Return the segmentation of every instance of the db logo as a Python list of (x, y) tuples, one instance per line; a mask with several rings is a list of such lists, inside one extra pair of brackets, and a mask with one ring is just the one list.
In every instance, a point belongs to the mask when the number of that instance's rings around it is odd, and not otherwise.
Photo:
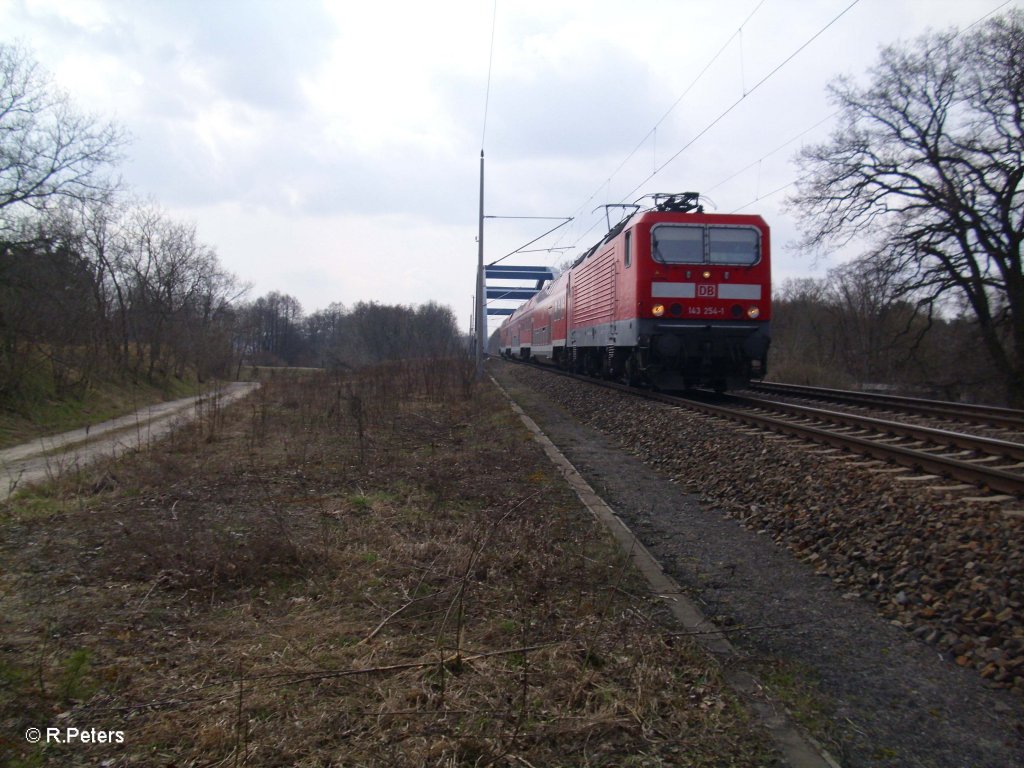
[(697, 287), (697, 296), (703, 298), (717, 298), (717, 285), (711, 284), (699, 284)]

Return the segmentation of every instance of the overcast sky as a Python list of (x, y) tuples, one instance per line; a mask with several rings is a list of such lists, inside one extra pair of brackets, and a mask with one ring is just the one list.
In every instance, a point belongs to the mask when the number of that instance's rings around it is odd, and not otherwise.
[[(792, 158), (801, 143), (826, 139), (832, 123), (825, 85), (839, 74), (863, 78), (881, 46), (912, 39), (926, 30), (968, 26), (1001, 6), (1004, 13), (1021, 0), (860, 0), (767, 80), (763, 79), (851, 5), (852, 0), (497, 0), (338, 2), (311, 0), (0, 0), (0, 38), (25, 44), (82, 109), (119, 121), (133, 136), (122, 173), (137, 195), (157, 201), (174, 217), (192, 221), (229, 270), (253, 285), (252, 299), (274, 289), (293, 295), (308, 313), (334, 302), (441, 303), (451, 306), (464, 327), (469, 323), (475, 278), (480, 148), (487, 154), (485, 214), (497, 216), (575, 216), (575, 222), (534, 246), (574, 249), (513, 257), (503, 263), (555, 264), (597, 240), (606, 230), (599, 205), (632, 200), (648, 192), (701, 191), (719, 212), (759, 212), (773, 228), (775, 279), (823, 274), (831, 262), (786, 248), (797, 234), (782, 204), (795, 173)], [(485, 226), (485, 261), (493, 261), (547, 230), (552, 221), (489, 219)], [(493, 18), (494, 40), (488, 107), (484, 116)], [(742, 102), (696, 140), (692, 140), (740, 98)]]

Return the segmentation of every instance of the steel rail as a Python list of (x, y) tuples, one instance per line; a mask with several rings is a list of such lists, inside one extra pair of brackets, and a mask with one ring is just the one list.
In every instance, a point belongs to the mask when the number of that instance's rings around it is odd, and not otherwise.
[(772, 382), (750, 383), (749, 389), (780, 394), (804, 395), (829, 400), (881, 407), (890, 406), (908, 412), (931, 416), (949, 417), (983, 422), (996, 426), (1019, 430), (1024, 429), (1024, 411), (999, 407), (879, 394)]

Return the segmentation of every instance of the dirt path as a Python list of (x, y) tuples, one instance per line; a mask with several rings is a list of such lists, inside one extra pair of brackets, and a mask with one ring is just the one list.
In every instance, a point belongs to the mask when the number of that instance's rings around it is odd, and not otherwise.
[(41, 438), (0, 451), (0, 500), (5, 499), (20, 486), (57, 477), (62, 473), (92, 462), (101, 457), (117, 456), (128, 450), (143, 447), (164, 436), (181, 423), (195, 417), (199, 410), (214, 403), (221, 408), (251, 392), (259, 385), (253, 382), (231, 382), (215, 392), (151, 405), (124, 416), (80, 429)]

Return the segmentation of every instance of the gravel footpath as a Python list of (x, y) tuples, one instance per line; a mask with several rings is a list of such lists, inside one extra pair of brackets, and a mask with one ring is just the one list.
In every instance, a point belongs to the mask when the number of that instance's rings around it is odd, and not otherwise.
[(27, 484), (54, 479), (65, 471), (79, 468), (102, 458), (114, 457), (147, 445), (161, 438), (182, 424), (196, 418), (201, 408), (216, 409), (223, 408), (255, 390), (259, 385), (254, 382), (228, 382), (221, 390), (146, 406), (132, 413), (90, 426), (40, 438), (0, 451), (0, 500), (8, 498), (17, 488)]
[[(1010, 624), (993, 624), (1009, 638), (998, 647), (966, 625), (945, 617), (961, 599), (956, 586), (942, 593), (933, 587), (952, 555), (929, 546), (927, 534), (943, 527), (924, 512), (939, 510), (955, 518), (951, 531), (968, 519), (940, 503), (913, 507), (888, 474), (874, 475), (780, 439), (771, 439), (675, 408), (639, 400), (521, 366), (494, 363), (490, 370), (629, 526), (673, 578), (683, 585), (746, 655), (754, 670), (783, 670), (796, 678), (791, 685), (775, 682), (781, 696), (811, 690), (823, 713), (812, 729), (844, 766), (1024, 766), (1021, 688), (1007, 690), (1018, 667), (1011, 666), (1019, 622), (1019, 529), (992, 516), (984, 533), (953, 536), (954, 554), (963, 549), (969, 559), (967, 590), (1002, 606)], [(988, 655), (1000, 659), (1003, 690), (981, 678)], [(925, 565), (938, 557), (940, 574), (934, 578)], [(991, 564), (978, 555), (999, 549)], [(917, 563), (916, 549), (926, 552), (925, 564)], [(581, 424), (566, 411), (586, 415)], [(698, 464), (687, 452), (704, 458)]]

